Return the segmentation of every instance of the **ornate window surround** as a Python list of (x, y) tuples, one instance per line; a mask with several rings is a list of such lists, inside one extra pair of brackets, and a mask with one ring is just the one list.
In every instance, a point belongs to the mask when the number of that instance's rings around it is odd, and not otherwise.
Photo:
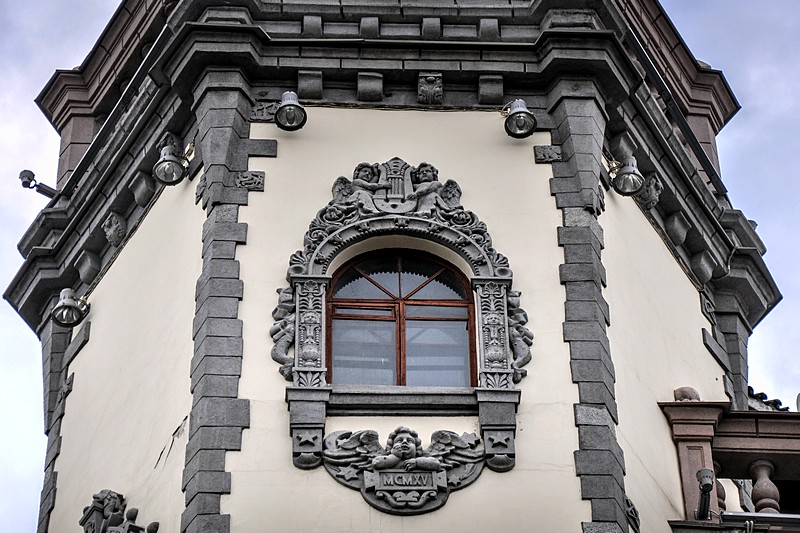
[[(461, 189), (453, 179), (439, 184), (437, 169), (426, 162), (414, 167), (397, 157), (383, 164), (359, 164), (351, 180), (340, 176), (333, 185), (331, 202), (317, 213), (304, 238), (304, 248), (291, 255), (287, 277), (290, 286), (279, 290), (279, 302), (272, 315), (276, 322), (269, 331), (275, 342), (271, 357), (281, 365), (280, 372), (292, 384), (286, 389), (294, 465), (307, 470), (323, 464), (326, 439), (324, 434), (326, 416), (347, 415), (458, 416), (478, 414), (484, 448), (482, 461), (491, 469), (502, 473), (514, 468), (516, 412), (521, 392), (514, 387), (527, 373), (523, 366), (530, 361), (533, 335), (525, 326), (528, 316), (520, 306), (520, 293), (511, 290), (513, 275), (506, 257), (494, 250), (486, 225), (473, 213), (460, 206)], [(326, 384), (325, 351), (326, 334), (325, 299), (333, 271), (358, 249), (387, 236), (399, 240), (408, 238), (430, 242), (431, 248), (451, 250), (468, 269), (475, 298), (479, 387), (473, 388), (331, 385)], [(395, 509), (396, 514), (419, 514)]]

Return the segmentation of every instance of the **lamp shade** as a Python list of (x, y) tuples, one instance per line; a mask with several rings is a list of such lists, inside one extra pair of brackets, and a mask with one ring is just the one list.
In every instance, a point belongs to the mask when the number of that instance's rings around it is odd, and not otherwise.
[(74, 327), (81, 323), (88, 313), (89, 305), (83, 300), (76, 297), (72, 289), (67, 288), (61, 291), (59, 301), (53, 309), (51, 315), (54, 322), (60, 326), (68, 328)]
[(165, 145), (161, 151), (161, 157), (155, 165), (152, 172), (154, 179), (165, 185), (175, 185), (182, 181), (186, 174), (185, 160), (175, 154), (172, 145)]
[(517, 99), (512, 102), (504, 123), (505, 130), (508, 135), (514, 138), (524, 138), (532, 135), (536, 127), (536, 122), (535, 118), (526, 105), (525, 101), (521, 99)]
[(291, 91), (287, 91), (282, 94), (282, 100), (275, 113), (275, 123), (281, 129), (288, 131), (295, 131), (301, 129), (307, 121), (307, 114), (303, 106), (299, 104), (296, 93)]
[(637, 193), (643, 188), (645, 180), (639, 171), (636, 165), (636, 160), (631, 155), (622, 159), (622, 165), (617, 171), (612, 180), (612, 186), (617, 193), (623, 196), (631, 196)]

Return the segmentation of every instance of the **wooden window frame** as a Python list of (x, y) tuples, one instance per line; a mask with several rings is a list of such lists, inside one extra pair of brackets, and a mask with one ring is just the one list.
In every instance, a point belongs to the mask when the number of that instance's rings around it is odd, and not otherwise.
[[(393, 321), (395, 325), (395, 386), (406, 387), (406, 323), (409, 318), (406, 314), (406, 306), (454, 307), (465, 308), (467, 313), (467, 325), (469, 372), (469, 387), (475, 388), (477, 384), (477, 363), (475, 317), (475, 298), (468, 279), (458, 269), (435, 255), (415, 250), (403, 249), (386, 249), (364, 253), (352, 259), (340, 267), (333, 277), (326, 298), (326, 349), (327, 383), (332, 384), (335, 371), (333, 363), (333, 320), (360, 320)], [(397, 296), (356, 266), (371, 259), (379, 259), (393, 256), (397, 259), (395, 271), (400, 277), (403, 259), (407, 260), (415, 258), (441, 267), (426, 280), (405, 296)], [(353, 269), (388, 296), (387, 300), (347, 298), (334, 298), (333, 293), (342, 277)], [(421, 300), (413, 300), (414, 295), (445, 272), (449, 272), (461, 286), (466, 298), (462, 300), (429, 299)], [(367, 315), (342, 313), (341, 309), (359, 309), (392, 310), (392, 316), (382, 315)], [(444, 321), (463, 322), (464, 318), (432, 317), (422, 317), (412, 316), (411, 321)], [(398, 293), (402, 294), (402, 277), (398, 282)]]

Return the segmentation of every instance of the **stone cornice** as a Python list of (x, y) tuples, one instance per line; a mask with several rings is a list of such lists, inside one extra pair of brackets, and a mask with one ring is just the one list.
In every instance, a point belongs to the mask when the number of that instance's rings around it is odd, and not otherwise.
[(660, 69), (677, 98), (682, 111), (687, 115), (701, 115), (709, 118), (717, 134), (741, 107), (721, 71), (712, 68), (696, 60), (657, 0), (618, 0), (621, 8), (630, 23), (642, 39), (642, 43)]
[[(61, 286), (70, 286), (78, 280), (73, 267), (82, 248), (101, 257), (108, 252), (102, 237), (87, 231), (112, 207), (100, 192), (108, 191), (116, 212), (132, 212), (134, 190), (142, 183), (136, 172), (146, 173), (157, 155), (149, 149), (166, 130), (186, 132), (190, 125), (191, 93), (197, 79), (207, 67), (236, 65), (269, 100), (277, 99), (283, 90), (297, 87), (301, 73), (310, 72), (320, 78), (319, 96), (300, 96), (308, 106), (314, 103), (405, 108), (426, 108), (416, 100), (419, 72), (440, 72), (445, 89), (441, 109), (497, 109), (510, 98), (524, 97), (543, 128), (554, 128), (545, 91), (556, 78), (594, 79), (607, 100), (609, 110), (638, 101), (624, 120), (639, 115), (643, 120), (623, 124), (641, 141), (636, 156), (646, 171), (657, 171), (665, 185), (664, 199), (648, 214), (687, 271), (700, 284), (726, 276), (729, 257), (741, 255), (718, 220), (719, 207), (700, 177), (620, 40), (618, 28), (604, 29), (605, 24), (622, 23), (615, 12), (599, 0), (586, 4), (595, 9), (564, 12), (528, 2), (483, 6), (458, 3), (456, 12), (434, 17), (440, 1), (387, 14), (372, 2), (361, 1), (330, 11), (316, 5), (314, 14), (292, 2), (266, 4), (240, 0), (237, 7), (215, 5), (209, 0), (179, 2), (146, 62), (122, 97), (65, 187), (66, 211), (70, 221), (66, 228), (46, 232), (44, 219), (26, 234), (24, 249), (32, 251), (5, 296), (35, 330), (45, 292), (22, 287), (37, 278), (38, 265), (59, 265)], [(745, 282), (758, 297), (746, 297), (741, 314), (754, 325), (780, 297), (759, 256), (744, 254), (753, 267), (744, 269)], [(360, 75), (383, 77), (392, 94), (374, 102), (359, 101)], [(141, 14), (111, 26), (123, 32), (136, 26), (149, 33), (157, 20)], [(81, 68), (85, 72), (100, 72), (90, 66), (99, 52), (96, 48)], [(675, 227), (680, 231), (681, 219), (687, 228), (681, 238), (672, 239)], [(74, 72), (56, 77), (62, 85), (75, 78)], [(154, 125), (146, 123), (155, 113), (168, 118)], [(130, 1), (136, 14), (142, 5)]]
[(110, 21), (82, 64), (74, 69), (56, 71), (35, 100), (37, 104), (56, 130), (60, 132), (71, 117), (78, 116), (88, 116), (101, 117), (110, 113), (128, 82), (140, 64), (146, 48), (155, 38), (165, 21), (161, 0), (123, 0)]

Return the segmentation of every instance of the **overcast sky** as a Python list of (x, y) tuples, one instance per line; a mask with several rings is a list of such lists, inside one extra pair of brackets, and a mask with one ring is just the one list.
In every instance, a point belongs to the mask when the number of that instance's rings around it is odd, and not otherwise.
[[(768, 248), (766, 261), (785, 299), (759, 326), (750, 343), (750, 380), (756, 390), (781, 399), (795, 411), (795, 398), (800, 389), (800, 364), (796, 361), (800, 344), (800, 277), (796, 274), (800, 258), (800, 234), (794, 214), (798, 211), (797, 170), (792, 165), (797, 152), (800, 102), (797, 98), (800, 73), (800, 2), (795, 0), (661, 0), (664, 6), (696, 57), (722, 70), (743, 108), (718, 137), (722, 174), (734, 206), (759, 223), (758, 231)], [(0, 284), (4, 290), (22, 262), (15, 245), (48, 199), (20, 187), (17, 175), (24, 168), (34, 171), (39, 180), (54, 187), (58, 152), (58, 136), (32, 101), (56, 69), (71, 68), (80, 64), (117, 6), (117, 0), (36, 0), (24, 2), (0, 0), (0, 70), (4, 77), (0, 90), (0, 148), (3, 158), (0, 203)], [(5, 301), (0, 306), (0, 414), (3, 438), (0, 442), (0, 532), (35, 531), (46, 441), (43, 435), (40, 347), (35, 336)]]

